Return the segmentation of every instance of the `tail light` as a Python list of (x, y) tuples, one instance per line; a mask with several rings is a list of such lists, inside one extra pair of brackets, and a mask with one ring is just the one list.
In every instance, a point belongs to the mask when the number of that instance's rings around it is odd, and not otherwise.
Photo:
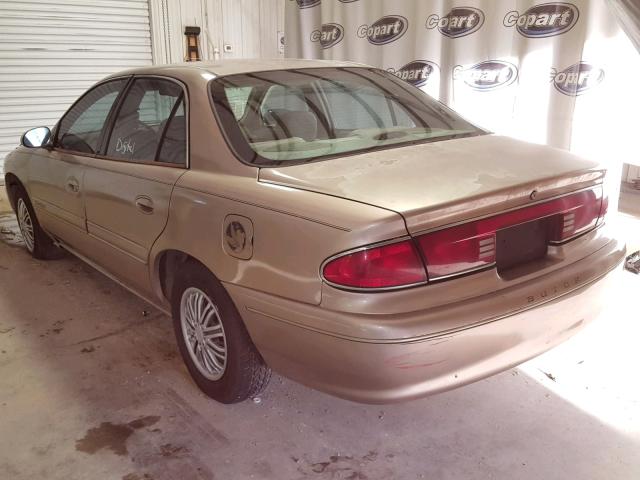
[(604, 192), (603, 196), (601, 209), (598, 220), (597, 225), (598, 226), (602, 225), (608, 212), (609, 203), (609, 199), (608, 195)]
[(426, 261), (429, 279), (439, 279), (452, 275), (480, 269), (493, 265), (496, 257), (495, 238), (495, 230), (487, 222), (479, 221), (464, 224), (417, 237), (417, 241)]
[(602, 189), (598, 188), (580, 192), (502, 214), (434, 232), (417, 237), (418, 243), (425, 259), (429, 280), (437, 280), (453, 275), (458, 275), (492, 266), (495, 262), (495, 241), (497, 231), (527, 222), (550, 217), (549, 242), (553, 244), (563, 243), (576, 237), (595, 227), (601, 214), (602, 206)]
[(342, 255), (327, 261), (322, 269), (325, 280), (335, 285), (361, 289), (384, 289), (408, 286), (459, 275), (493, 266), (496, 261), (496, 234), (500, 230), (528, 222), (545, 218), (549, 219), (548, 242), (552, 244), (564, 243), (600, 225), (607, 210), (607, 199), (603, 199), (601, 186), (541, 203), (418, 236), (414, 239), (360, 250)]
[(348, 253), (327, 262), (322, 269), (324, 278), (329, 282), (337, 285), (355, 288), (377, 289), (404, 286), (426, 282), (427, 278), (423, 262), (411, 239), (399, 242)]
[(554, 218), (555, 224), (550, 240), (551, 243), (562, 243), (571, 239), (595, 227), (599, 220), (603, 205), (602, 189), (590, 190), (555, 200), (558, 204), (559, 214)]

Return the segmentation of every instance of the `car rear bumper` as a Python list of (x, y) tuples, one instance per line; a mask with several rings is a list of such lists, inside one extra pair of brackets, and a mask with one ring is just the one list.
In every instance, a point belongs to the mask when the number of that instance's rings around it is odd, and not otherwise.
[[(343, 314), (266, 295), (230, 284), (226, 285), (244, 320), (251, 336), (266, 362), (278, 372), (308, 386), (343, 398), (366, 403), (388, 403), (416, 398), (464, 385), (507, 369), (542, 353), (567, 339), (596, 317), (607, 301), (607, 293), (613, 290), (625, 248), (613, 241), (603, 250), (563, 270), (562, 278), (580, 278), (585, 281), (564, 290), (549, 290), (549, 279), (540, 279), (507, 293), (500, 292), (500, 300), (483, 297), (466, 302), (462, 312), (459, 305), (454, 306), (456, 314), (463, 314), (468, 320), (465, 327), (408, 338), (372, 338), (366, 316), (356, 316), (367, 336), (346, 335), (321, 329), (324, 319)], [(533, 306), (526, 306), (517, 311), (503, 312), (505, 294), (526, 298), (545, 285), (546, 294), (537, 298)], [(433, 319), (434, 311), (411, 312), (426, 323)], [(495, 311), (487, 316), (487, 303), (495, 305)], [(317, 328), (307, 320), (311, 314), (317, 319)], [(439, 309), (437, 315), (448, 314)]]

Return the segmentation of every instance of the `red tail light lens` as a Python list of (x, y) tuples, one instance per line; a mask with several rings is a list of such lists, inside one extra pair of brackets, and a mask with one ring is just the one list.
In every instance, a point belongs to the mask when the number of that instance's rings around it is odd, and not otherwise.
[(603, 205), (602, 189), (581, 192), (580, 193), (558, 199), (550, 203), (557, 202), (560, 213), (555, 217), (555, 227), (551, 234), (550, 243), (562, 243), (587, 231), (595, 227), (599, 219)]
[(370, 289), (398, 287), (427, 282), (427, 278), (424, 265), (411, 239), (405, 241), (363, 250), (341, 256), (326, 263), (323, 269), (323, 276), (329, 282), (341, 286)]
[(564, 243), (594, 228), (602, 222), (607, 209), (607, 202), (602, 196), (602, 188), (598, 187), (479, 220), (458, 225), (416, 237), (415, 242), (411, 240), (367, 248), (340, 256), (326, 262), (322, 270), (323, 278), (333, 285), (364, 289), (382, 289), (408, 286), (458, 275), (490, 267), (496, 263), (496, 234), (500, 230), (547, 217), (547, 242), (552, 243)]
[(605, 220), (605, 218), (608, 212), (609, 203), (609, 199), (608, 195), (604, 194), (602, 201), (602, 204), (597, 224), (599, 226), (603, 224)]
[(596, 188), (487, 218), (419, 236), (417, 240), (425, 260), (429, 279), (434, 280), (453, 275), (457, 275), (491, 266), (495, 262), (496, 254), (495, 240), (497, 231), (534, 220), (551, 217), (549, 236), (548, 240), (552, 243), (563, 243), (595, 227), (601, 214), (602, 206), (602, 188)]
[(418, 243), (426, 260), (429, 279), (438, 279), (454, 274), (458, 274), (492, 265), (495, 261), (495, 231), (483, 229), (485, 225), (481, 222), (472, 222), (418, 237)]

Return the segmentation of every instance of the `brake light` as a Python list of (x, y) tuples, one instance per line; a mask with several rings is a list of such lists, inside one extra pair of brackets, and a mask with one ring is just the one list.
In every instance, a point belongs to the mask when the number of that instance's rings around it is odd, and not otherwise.
[(427, 278), (424, 266), (412, 240), (407, 240), (399, 242), (349, 253), (329, 261), (323, 266), (323, 276), (329, 282), (337, 285), (355, 288), (365, 288), (369, 289), (398, 287), (427, 282)]

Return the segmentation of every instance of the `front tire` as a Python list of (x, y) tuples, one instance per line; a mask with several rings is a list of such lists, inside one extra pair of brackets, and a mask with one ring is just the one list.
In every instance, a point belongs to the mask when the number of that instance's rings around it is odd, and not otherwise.
[(210, 397), (222, 403), (228, 404), (240, 402), (259, 393), (266, 387), (272, 372), (265, 363), (253, 343), (235, 306), (221, 283), (203, 266), (194, 262), (189, 262), (179, 271), (174, 284), (171, 301), (174, 330), (181, 355), (193, 379), (200, 389)]
[(38, 221), (29, 198), (25, 190), (17, 185), (14, 189), (15, 211), (19, 227), (26, 247), (29, 252), (35, 259), (45, 260), (58, 259), (64, 256), (64, 250), (56, 246), (50, 236), (43, 230)]

